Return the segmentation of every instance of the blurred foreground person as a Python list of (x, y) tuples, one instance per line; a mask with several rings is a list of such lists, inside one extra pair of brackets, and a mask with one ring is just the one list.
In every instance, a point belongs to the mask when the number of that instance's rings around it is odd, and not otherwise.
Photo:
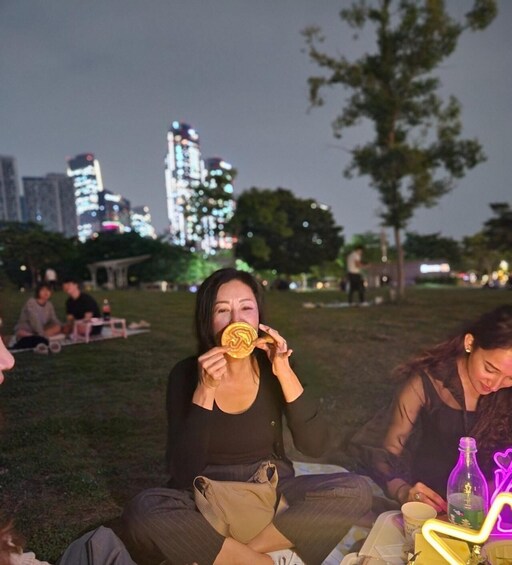
[[(56, 565), (138, 565), (132, 561), (122, 543), (110, 528), (100, 527), (95, 530), (87, 533), (72, 543), (58, 561)], [(0, 523), (0, 565), (51, 565), (47, 562), (38, 560), (33, 552), (24, 552), (23, 547), (24, 542), (20, 535), (16, 532), (11, 522)]]
[(7, 349), (3, 340), (0, 335), (0, 384), (2, 384), (4, 380), (4, 376), (3, 372), (9, 370), (14, 366), (15, 362), (13, 355)]

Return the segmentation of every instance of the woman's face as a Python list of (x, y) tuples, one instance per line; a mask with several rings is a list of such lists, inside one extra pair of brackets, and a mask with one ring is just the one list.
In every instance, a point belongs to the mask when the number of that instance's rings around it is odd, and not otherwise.
[(256, 299), (251, 288), (239, 280), (234, 279), (220, 286), (218, 290), (213, 312), (213, 331), (216, 336), (220, 334), (228, 324), (235, 322), (245, 322), (251, 325), (257, 330), (259, 322), (259, 312)]
[(1, 337), (0, 338), (0, 385), (4, 379), (3, 371), (11, 369), (14, 365), (14, 358), (10, 352), (7, 349)]
[[(508, 349), (494, 349), (488, 350), (477, 348), (469, 353), (467, 361), (468, 376), (473, 386), (479, 394), (486, 395), (497, 391), (503, 388), (512, 387), (512, 348)], [(465, 343), (466, 347), (472, 347), (472, 340), (470, 340), (471, 344)]]

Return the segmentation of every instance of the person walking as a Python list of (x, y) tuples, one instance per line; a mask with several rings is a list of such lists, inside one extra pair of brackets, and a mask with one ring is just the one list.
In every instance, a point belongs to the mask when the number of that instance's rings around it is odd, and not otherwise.
[(360, 304), (365, 304), (365, 289), (363, 277), (361, 271), (364, 264), (362, 260), (362, 257), (364, 249), (362, 245), (358, 245), (347, 257), (347, 267), (349, 287), (348, 292), (348, 303), (352, 305), (354, 293), (358, 294)]

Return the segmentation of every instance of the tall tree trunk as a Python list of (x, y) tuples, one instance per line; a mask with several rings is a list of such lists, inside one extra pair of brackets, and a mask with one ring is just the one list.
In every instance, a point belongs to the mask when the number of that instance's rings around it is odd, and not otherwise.
[(400, 228), (394, 227), (394, 231), (395, 243), (397, 255), (397, 287), (399, 299), (405, 297), (405, 282), (404, 263), (404, 259), (403, 248), (401, 242), (400, 232)]

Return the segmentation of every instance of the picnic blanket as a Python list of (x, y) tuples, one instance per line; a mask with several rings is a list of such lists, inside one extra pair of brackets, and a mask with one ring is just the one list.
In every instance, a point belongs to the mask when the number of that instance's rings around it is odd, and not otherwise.
[[(90, 336), (89, 343), (90, 344), (105, 340), (123, 338), (118, 332), (112, 333), (112, 328), (105, 326), (100, 335), (96, 335)], [(49, 342), (57, 342), (63, 347), (73, 345), (81, 345), (86, 344), (84, 340), (80, 338), (75, 341), (69, 337), (57, 336), (57, 339), (51, 338)], [(129, 324), (126, 332), (128, 338), (132, 336), (147, 333), (151, 330), (148, 328), (130, 328)], [(32, 348), (27, 349), (8, 349), (13, 354), (22, 353), (27, 351), (32, 352)]]
[(307, 309), (320, 308), (342, 308), (363, 307), (367, 307), (376, 305), (380, 305), (384, 303), (383, 297), (376, 296), (371, 302), (355, 303), (343, 302), (339, 301), (327, 302), (303, 302), (302, 306)]

